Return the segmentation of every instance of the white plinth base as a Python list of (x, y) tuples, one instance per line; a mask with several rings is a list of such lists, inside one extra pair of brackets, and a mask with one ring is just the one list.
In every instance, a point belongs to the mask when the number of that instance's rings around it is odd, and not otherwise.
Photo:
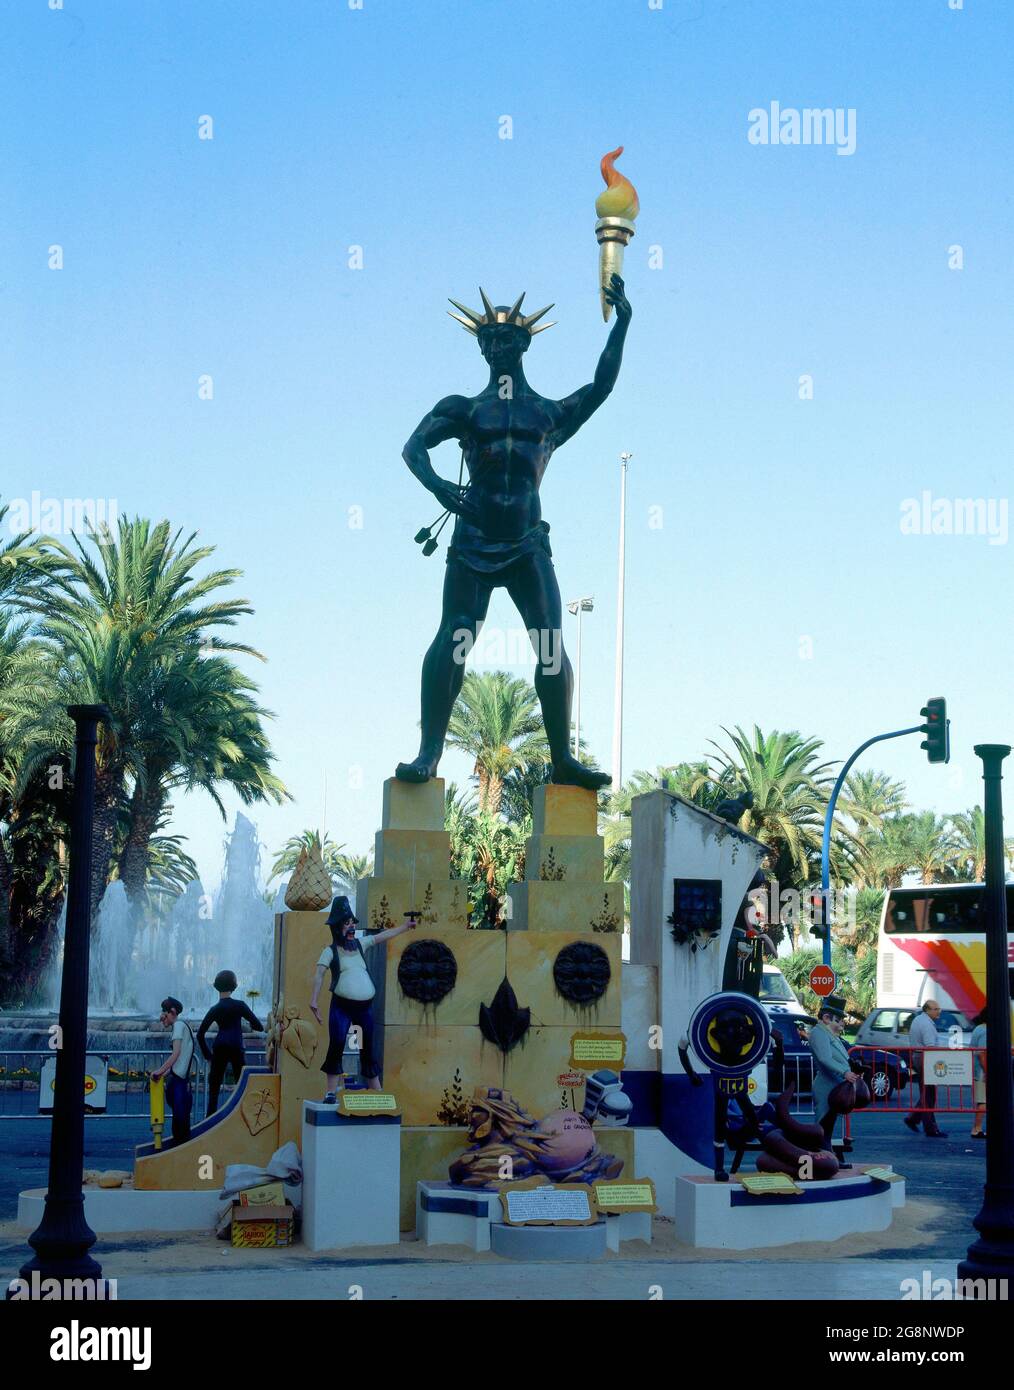
[(606, 1240), (608, 1249), (618, 1252), (622, 1241), (640, 1240), (650, 1244), (652, 1239), (651, 1212), (626, 1212), (607, 1215), (606, 1220)]
[(713, 1178), (681, 1177), (676, 1178), (676, 1230), (680, 1240), (696, 1248), (750, 1250), (810, 1241), (830, 1242), (852, 1233), (888, 1230), (895, 1206), (904, 1205), (904, 1181), (888, 1182), (870, 1178), (859, 1168), (827, 1181), (805, 1183), (803, 1196), (750, 1196), (736, 1180), (718, 1184)]
[[(477, 1251), (496, 1250), (499, 1237), (491, 1228), (503, 1224), (502, 1204), (498, 1193), (461, 1187), (447, 1182), (422, 1181), (417, 1184), (416, 1221), (416, 1238), (428, 1245), (451, 1244), (463, 1245)], [(646, 1212), (632, 1212), (605, 1216), (597, 1225), (604, 1226), (605, 1248), (618, 1252), (622, 1241), (635, 1240), (651, 1241), (651, 1215)], [(602, 1232), (590, 1239), (589, 1250), (598, 1249)], [(537, 1241), (532, 1246), (532, 1258), (539, 1258)], [(553, 1242), (542, 1242), (548, 1252)], [(545, 1258), (558, 1258), (555, 1253)], [(513, 1238), (509, 1236), (505, 1238), (509, 1244)], [(553, 1230), (573, 1229), (560, 1227)]]
[[(214, 1231), (218, 1212), (224, 1204), (217, 1188), (208, 1190), (140, 1191), (130, 1188), (108, 1189), (84, 1187), (84, 1217), (91, 1229), (98, 1235), (138, 1232), (155, 1232)], [(19, 1196), (17, 1220), (19, 1226), (29, 1231), (34, 1230), (42, 1219), (46, 1188), (22, 1191)]]
[(401, 1121), (391, 1116), (345, 1116), (334, 1106), (304, 1101), (302, 1131), (303, 1189), (303, 1243), (313, 1251), (375, 1245), (398, 1245), (400, 1240), (399, 1199)]
[(416, 1214), (416, 1234), (418, 1239), (428, 1245), (452, 1244), (465, 1246), (476, 1251), (488, 1251), (490, 1247), (490, 1225), (502, 1222), (502, 1204), (498, 1193), (466, 1188), (446, 1182), (420, 1181), (417, 1185)]

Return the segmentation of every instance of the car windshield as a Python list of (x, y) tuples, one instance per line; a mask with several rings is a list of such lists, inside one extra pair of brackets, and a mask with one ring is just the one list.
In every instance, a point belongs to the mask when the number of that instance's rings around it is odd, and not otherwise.
[(779, 970), (764, 970), (760, 988), (760, 998), (763, 1000), (779, 1002), (795, 1002), (795, 996), (788, 982)]

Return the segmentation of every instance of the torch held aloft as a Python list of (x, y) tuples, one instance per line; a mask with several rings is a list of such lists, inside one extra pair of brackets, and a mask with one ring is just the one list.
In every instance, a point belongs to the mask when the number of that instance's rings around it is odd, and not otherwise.
[(605, 289), (611, 285), (612, 274), (622, 275), (624, 252), (635, 232), (635, 223), (632, 219), (615, 216), (608, 216), (599, 219), (594, 229), (600, 248), (599, 270), (600, 300), (604, 321), (608, 322), (613, 308), (605, 298)]

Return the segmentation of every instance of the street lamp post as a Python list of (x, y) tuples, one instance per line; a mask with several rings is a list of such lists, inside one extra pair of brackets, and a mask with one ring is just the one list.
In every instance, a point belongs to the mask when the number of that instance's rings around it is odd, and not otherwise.
[(580, 729), (582, 650), (582, 612), (592, 611), (594, 606), (593, 595), (567, 603), (567, 608), (570, 613), (577, 616), (577, 646), (576, 659), (574, 757), (580, 761)]
[(625, 514), (627, 469), (632, 456), (631, 452), (624, 452), (620, 455), (621, 469), (617, 614), (613, 737), (612, 750), (612, 782), (614, 790), (618, 791), (622, 785), (622, 747), (623, 685), (625, 578)]
[(69, 872), (55, 1080), (50, 1147), (48, 1187), (42, 1221), (28, 1241), (36, 1253), (19, 1271), (31, 1287), (33, 1272), (38, 1280), (101, 1280), (101, 1266), (87, 1253), (97, 1238), (85, 1220), (83, 1191), (84, 1109), (91, 900), (92, 833), (94, 813), (95, 761), (98, 722), (109, 719), (108, 710), (102, 705), (71, 705), (67, 712), (75, 723), (75, 757), (69, 853)]
[[(1014, 1280), (1014, 1084), (1012, 1078), (1005, 869), (1001, 784), (1003, 760), (1011, 753), (1010, 745), (976, 745), (974, 751), (983, 763), (985, 840), (985, 901), (987, 1029), (987, 1104), (986, 1175), (982, 1207), (972, 1223), (981, 1234), (958, 1267), (958, 1280), (977, 1281), (992, 1279)], [(966, 1287), (964, 1297), (989, 1297), (986, 1285)]]

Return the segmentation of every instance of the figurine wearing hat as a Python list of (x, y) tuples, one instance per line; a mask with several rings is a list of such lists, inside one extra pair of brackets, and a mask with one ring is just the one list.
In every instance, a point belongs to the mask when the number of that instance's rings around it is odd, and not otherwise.
[[(197, 1041), (203, 1055), (210, 1064), (207, 1114), (217, 1111), (221, 1086), (227, 1070), (231, 1066), (234, 1082), (238, 1083), (245, 1060), (243, 1037), (244, 1020), (253, 1031), (264, 1031), (264, 1026), (245, 1001), (235, 1000), (232, 996), (238, 986), (237, 978), (234, 972), (226, 969), (218, 972), (212, 986), (219, 992), (219, 1002), (207, 1012), (198, 1030)], [(205, 1041), (207, 1032), (214, 1025), (218, 1029), (210, 1048)]]
[(347, 896), (335, 896), (327, 920), (332, 936), (332, 943), (323, 949), (317, 962), (310, 1008), (318, 1023), (324, 1022), (317, 1005), (326, 969), (331, 971), (330, 1004), (328, 1014), (329, 1047), (321, 1070), (326, 1074), (327, 1088), (325, 1103), (335, 1103), (342, 1058), (350, 1029), (357, 1026), (360, 1034), (360, 1070), (372, 1090), (380, 1090), (379, 1069), (374, 1058), (374, 1028), (372, 1010), (375, 988), (367, 967), (366, 953), (415, 926), (411, 919), (398, 926), (365, 937), (355, 931), (358, 921), (352, 910)]
[(844, 1027), (845, 1011), (845, 1000), (837, 995), (830, 995), (819, 1005), (819, 1021), (811, 1030), (809, 1039), (814, 1068), (813, 1087), (815, 1113), (824, 1131), (829, 1144), (839, 1115), (830, 1104), (831, 1093), (842, 1082), (856, 1082), (860, 1077), (852, 1070), (847, 1047), (841, 1036)]

